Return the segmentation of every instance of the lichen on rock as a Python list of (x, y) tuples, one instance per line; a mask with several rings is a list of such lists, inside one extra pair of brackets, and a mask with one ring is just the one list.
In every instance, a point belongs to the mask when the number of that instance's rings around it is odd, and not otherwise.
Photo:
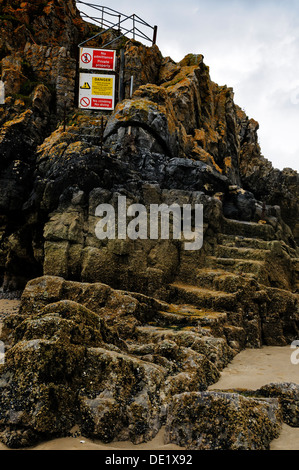
[(168, 416), (168, 421), (166, 425), (166, 442), (171, 442), (193, 450), (267, 450), (271, 441), (279, 436), (281, 424), (280, 410), (276, 400), (261, 400), (243, 397), (239, 394), (215, 392), (182, 394), (174, 396)]

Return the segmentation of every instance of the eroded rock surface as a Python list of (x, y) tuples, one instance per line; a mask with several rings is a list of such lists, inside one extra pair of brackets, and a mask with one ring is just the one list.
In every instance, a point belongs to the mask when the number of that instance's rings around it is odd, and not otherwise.
[(164, 331), (158, 326), (148, 326), (161, 306), (154, 299), (116, 291), (103, 284), (94, 285), (68, 282), (60, 278), (45, 278), (29, 283), (23, 295), (19, 314), (6, 318), (3, 330), (3, 337), (7, 346), (6, 361), (1, 370), (1, 406), (0, 418), (1, 440), (10, 447), (21, 447), (30, 445), (38, 440), (68, 434), (76, 424), (85, 436), (109, 442), (114, 439), (129, 439), (136, 444), (154, 437), (164, 422), (168, 402), (176, 390), (204, 390), (219, 377), (219, 371), (235, 354), (225, 340), (214, 338), (200, 326), (187, 330), (180, 335), (169, 329)]
[(193, 450), (267, 450), (271, 441), (279, 436), (281, 424), (280, 410), (278, 404), (275, 400), (267, 400), (247, 398), (239, 394), (216, 392), (205, 392), (176, 395), (173, 399), (169, 412), (166, 433), (166, 442), (173, 442)]
[(1, 337), (6, 345), (6, 361), (1, 368), (0, 429), (2, 442), (11, 447), (27, 447), (41, 440), (72, 434), (74, 427), (86, 436), (108, 442), (128, 439), (137, 444), (152, 439), (166, 423), (165, 442), (173, 442), (189, 449), (267, 449), (272, 439), (278, 437), (282, 421), (298, 426), (296, 407), (298, 391), (296, 385), (269, 385), (255, 392), (227, 393), (207, 392), (207, 388), (219, 379), (221, 371), (246, 343), (246, 338), (251, 338), (246, 329), (232, 325), (225, 313), (218, 313), (181, 304), (175, 305), (136, 292), (118, 291), (103, 283), (92, 284), (67, 281), (59, 277), (46, 276), (29, 282), (22, 296), (19, 312), (5, 318)]

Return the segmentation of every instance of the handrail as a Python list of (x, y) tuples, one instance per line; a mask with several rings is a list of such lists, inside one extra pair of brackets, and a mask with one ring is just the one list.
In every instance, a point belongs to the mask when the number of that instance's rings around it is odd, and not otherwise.
[[(92, 16), (84, 11), (80, 11), (82, 18), (88, 18), (101, 26), (103, 30), (92, 37), (79, 44), (81, 48), (83, 45), (108, 31), (116, 29), (121, 35), (101, 47), (104, 48), (127, 34), (132, 34), (134, 40), (136, 36), (150, 42), (154, 45), (156, 44), (157, 30), (157, 26), (151, 26), (136, 14), (126, 15), (109, 7), (98, 5), (80, 0), (76, 0), (76, 3), (95, 10), (101, 13), (101, 17), (97, 16)], [(144, 27), (149, 28), (153, 31), (152, 39), (142, 30), (136, 27), (136, 23)], [(114, 23), (105, 16), (117, 17), (118, 21)], [(132, 27), (128, 26), (124, 27), (123, 23), (128, 22), (128, 21), (132, 22)], [(122, 30), (120, 29), (122, 24)]]

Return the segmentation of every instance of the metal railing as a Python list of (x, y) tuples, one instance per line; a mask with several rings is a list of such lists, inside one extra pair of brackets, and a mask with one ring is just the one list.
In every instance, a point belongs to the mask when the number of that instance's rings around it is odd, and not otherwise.
[[(157, 36), (157, 26), (151, 26), (137, 15), (133, 14), (129, 16), (108, 7), (85, 2), (80, 0), (76, 0), (82, 18), (89, 20), (99, 26), (103, 30), (92, 37), (79, 44), (79, 47), (81, 47), (90, 41), (100, 36), (110, 30), (118, 31), (119, 36), (101, 47), (106, 47), (112, 43), (125, 36), (132, 35), (133, 39), (140, 38), (155, 45)], [(98, 16), (94, 16), (95, 13)]]

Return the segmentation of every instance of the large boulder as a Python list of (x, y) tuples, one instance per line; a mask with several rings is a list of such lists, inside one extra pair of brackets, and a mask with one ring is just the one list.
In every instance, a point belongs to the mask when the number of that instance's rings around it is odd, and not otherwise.
[[(0, 430), (1, 441), (10, 447), (22, 447), (31, 445), (40, 440), (69, 434), (76, 423), (85, 435), (107, 441), (124, 438), (137, 442), (153, 438), (161, 426), (159, 389), (164, 382), (166, 371), (161, 367), (130, 357), (120, 349), (121, 343), (117, 335), (107, 328), (99, 315), (72, 301), (61, 301), (47, 306), (37, 313), (19, 321), (6, 356), (5, 366), (1, 367)], [(116, 419), (118, 424), (114, 426)]]
[(281, 414), (277, 399), (252, 399), (235, 393), (213, 392), (185, 393), (174, 396), (167, 413), (166, 434), (166, 443), (173, 443), (192, 450), (267, 450), (271, 441), (279, 436), (281, 425)]
[(288, 425), (292, 427), (299, 427), (299, 385), (294, 383), (272, 383), (264, 386), (255, 392), (255, 395), (270, 398), (276, 398), (279, 402), (282, 409), (283, 421)]

